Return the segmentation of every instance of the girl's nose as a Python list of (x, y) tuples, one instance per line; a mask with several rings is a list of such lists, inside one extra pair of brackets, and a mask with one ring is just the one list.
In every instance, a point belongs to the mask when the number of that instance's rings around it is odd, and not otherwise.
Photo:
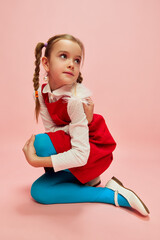
[(68, 66), (70, 69), (74, 69), (74, 64), (72, 60), (70, 60), (68, 64)]

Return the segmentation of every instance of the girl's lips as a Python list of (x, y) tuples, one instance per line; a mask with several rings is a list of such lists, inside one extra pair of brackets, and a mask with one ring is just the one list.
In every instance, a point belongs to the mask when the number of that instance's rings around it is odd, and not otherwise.
[(73, 76), (75, 75), (71, 72), (65, 72), (63, 73), (68, 74)]

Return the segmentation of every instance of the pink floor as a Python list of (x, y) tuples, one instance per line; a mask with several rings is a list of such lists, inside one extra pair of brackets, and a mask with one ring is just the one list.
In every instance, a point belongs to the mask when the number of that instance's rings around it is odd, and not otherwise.
[[(70, 240), (74, 239), (78, 240), (81, 239), (88, 240), (92, 239), (96, 240), (101, 239), (131, 239), (141, 240), (160, 239), (160, 210), (159, 206), (160, 188), (159, 160), (160, 152), (157, 147), (150, 149), (144, 145), (141, 149), (127, 147), (127, 148), (120, 147), (115, 152), (114, 157), (114, 161), (107, 172), (102, 175), (102, 187), (108, 179), (114, 175), (118, 177), (123, 183), (137, 192), (147, 205), (151, 213), (149, 217), (143, 217), (136, 213), (129, 210), (115, 207), (111, 205), (96, 203), (86, 203), (54, 205), (42, 205), (33, 201), (30, 195), (30, 187), (33, 181), (43, 173), (42, 169), (36, 169), (31, 167), (27, 164), (21, 151), (24, 139), (11, 145), (10, 151), (5, 144), (1, 149), (1, 166), (0, 170), (1, 188), (0, 213), (1, 213), (0, 230), (0, 239), (5, 240), (15, 239), (18, 240), (25, 240), (32, 239), (37, 240), (44, 239), (51, 240), (49, 239), (61, 240), (66, 239)], [(10, 167), (7, 165), (10, 161)], [(134, 160), (136, 155), (136, 162)]]

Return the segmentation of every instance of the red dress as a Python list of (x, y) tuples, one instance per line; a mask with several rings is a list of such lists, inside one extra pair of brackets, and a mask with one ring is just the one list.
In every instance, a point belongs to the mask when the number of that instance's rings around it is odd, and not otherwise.
[[(79, 167), (69, 168), (70, 172), (82, 183), (84, 184), (89, 181), (97, 177), (103, 173), (107, 169), (111, 163), (113, 159), (112, 153), (116, 146), (116, 144), (109, 131), (106, 125), (104, 118), (98, 114), (94, 114), (92, 122), (88, 125), (89, 129), (90, 154), (86, 165)], [(67, 103), (61, 97), (58, 101), (50, 103), (48, 97), (48, 93), (43, 93), (43, 89), (46, 84), (42, 84), (42, 94), (45, 104), (52, 119), (57, 126), (63, 126), (68, 125), (71, 121), (69, 116), (67, 112)], [(55, 132), (47, 132), (47, 133), (51, 140), (54, 146), (57, 153), (62, 153), (62, 152), (70, 150), (71, 148), (70, 136), (62, 130), (59, 130)]]

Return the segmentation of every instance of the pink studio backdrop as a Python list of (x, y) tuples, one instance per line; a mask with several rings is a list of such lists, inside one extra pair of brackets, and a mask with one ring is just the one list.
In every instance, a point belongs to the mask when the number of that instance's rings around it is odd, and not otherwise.
[[(9, 198), (17, 203), (19, 198), (15, 196), (13, 189), (21, 182), (21, 197), (23, 193), (23, 185), (27, 186), (24, 197), (29, 210), (29, 187), (33, 180), (41, 174), (42, 170), (36, 170), (28, 166), (21, 151), (22, 146), (32, 133), (44, 132), (41, 120), (37, 126), (34, 117), (34, 108), (32, 80), (34, 71), (34, 48), (39, 41), (46, 42), (48, 38), (56, 34), (69, 33), (81, 39), (84, 44), (86, 51), (84, 65), (81, 70), (84, 79), (84, 83), (93, 93), (93, 98), (95, 105), (95, 112), (103, 115), (112, 134), (118, 144), (115, 154), (115, 160), (111, 168), (111, 174), (119, 173), (125, 180), (129, 179), (130, 183), (134, 185), (135, 177), (143, 182), (137, 182), (136, 188), (143, 189), (145, 199), (152, 194), (155, 194), (154, 184), (158, 184), (159, 153), (160, 135), (160, 109), (159, 105), (160, 93), (160, 0), (115, 0), (111, 1), (107, 0), (83, 0), (79, 1), (69, 0), (34, 0), (22, 1), (18, 0), (12, 1), (6, 0), (1, 7), (0, 13), (1, 33), (1, 56), (0, 60), (1, 72), (1, 136), (0, 140), (2, 161), (1, 174), (1, 183), (7, 180), (8, 188), (14, 194)], [(19, 239), (30, 239), (28, 238), (20, 238), (20, 231), (11, 229), (13, 219), (17, 219), (19, 225), (23, 222), (18, 218), (18, 214), (26, 215), (24, 211), (17, 207), (18, 211), (5, 212), (4, 225), (1, 239), (9, 239), (15, 235)], [(147, 202), (155, 211), (155, 217), (154, 222), (148, 222), (148, 234), (143, 238), (145, 223), (139, 231), (143, 237), (134, 239), (150, 239), (151, 234), (158, 234), (158, 217), (153, 199)], [(6, 202), (9, 194), (3, 185), (3, 203), (5, 207), (11, 204)], [(26, 226), (31, 235), (32, 227), (28, 222)], [(33, 238), (38, 240), (38, 229)], [(152, 184), (149, 189), (144, 183)], [(112, 235), (116, 240), (116, 234), (113, 230)], [(101, 233), (101, 240), (107, 237)], [(45, 71), (41, 70), (41, 80)], [(125, 217), (128, 223), (128, 212)], [(61, 236), (54, 239), (65, 239)], [(105, 220), (102, 215), (100, 222)], [(36, 205), (32, 202), (33, 210)], [(32, 214), (28, 214), (33, 221)], [(85, 229), (85, 236), (89, 233)], [(110, 229), (115, 225), (111, 224)], [(69, 239), (73, 239), (71, 234)], [(63, 215), (61, 210), (61, 219)]]
[(124, 143), (129, 142), (137, 144), (151, 143), (157, 144), (159, 140), (159, 123), (160, 119), (159, 108), (159, 80), (160, 72), (159, 68), (160, 52), (159, 42), (160, 38), (159, 24), (160, 20), (159, 11), (159, 1), (83, 1), (79, 4), (74, 1), (55, 1), (6, 1), (3, 5), (1, 9), (1, 89), (6, 89), (1, 94), (1, 108), (3, 112), (1, 119), (1, 136), (22, 138), (22, 133), (26, 138), (32, 131), (33, 119), (32, 81), (34, 66), (34, 49), (36, 44), (40, 41), (45, 42), (50, 37), (55, 34), (64, 33), (70, 33), (80, 38), (84, 43), (86, 50), (86, 55), (83, 70), (84, 82), (94, 93), (93, 97), (95, 104), (95, 111), (100, 113), (105, 116), (113, 134), (117, 140)]

